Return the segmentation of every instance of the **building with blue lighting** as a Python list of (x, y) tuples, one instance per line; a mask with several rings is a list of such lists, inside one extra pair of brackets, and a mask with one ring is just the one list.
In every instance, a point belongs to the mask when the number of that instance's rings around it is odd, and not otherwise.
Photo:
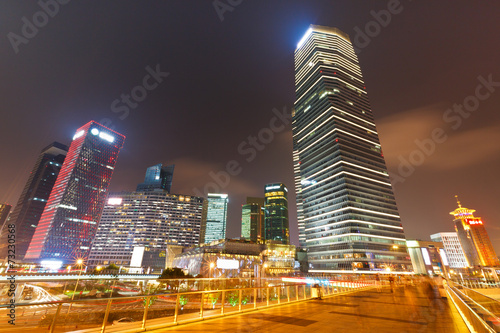
[(137, 191), (151, 191), (157, 189), (165, 190), (169, 193), (171, 193), (172, 182), (175, 165), (162, 166), (162, 164), (158, 164), (147, 168), (145, 177), (145, 181), (137, 186)]

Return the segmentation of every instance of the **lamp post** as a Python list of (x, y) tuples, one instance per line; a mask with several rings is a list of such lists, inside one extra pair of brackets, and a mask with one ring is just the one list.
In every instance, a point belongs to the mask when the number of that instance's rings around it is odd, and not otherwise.
[(210, 267), (209, 274), (210, 279), (209, 282), (209, 289), (213, 288), (211, 286), (212, 273), (212, 269), (215, 267), (215, 263), (213, 262), (211, 262), (209, 266)]
[[(80, 277), (82, 272), (83, 267), (83, 259), (78, 259), (76, 262), (80, 267), (79, 273), (76, 284), (75, 283), (75, 288), (73, 294), (71, 299), (73, 302), (75, 294), (76, 293), (79, 282)], [(68, 309), (68, 313), (69, 313), (73, 303), (71, 302), (69, 307)]]

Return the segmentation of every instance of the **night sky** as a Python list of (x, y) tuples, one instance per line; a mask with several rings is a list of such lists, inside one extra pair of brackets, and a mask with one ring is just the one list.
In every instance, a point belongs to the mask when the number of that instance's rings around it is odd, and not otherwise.
[[(338, 27), (350, 35), (358, 49), (360, 63), (407, 238), (428, 239), (431, 233), (453, 230), (451, 211), (456, 208), (455, 193), (465, 206), (477, 210), (476, 215), (483, 218), (496, 251), (500, 254), (500, 55), (500, 3), (463, 1), (295, 1), (220, 0), (218, 13), (212, 1), (96, 1), (58, 0), (67, 4), (49, 7), (50, 16), (39, 13), (42, 9), (36, 1), (4, 0), (0, 2), (0, 128), (1, 146), (0, 201), (15, 205), (40, 150), (53, 141), (69, 144), (76, 129), (91, 120), (106, 122), (127, 137), (117, 163), (111, 186), (112, 191), (132, 190), (142, 181), (147, 167), (158, 163), (175, 164), (173, 193), (195, 194), (213, 180), (209, 173), (219, 174), (233, 160), (239, 164), (238, 172), (220, 192), (229, 193), (228, 237), (240, 237), (241, 208), (246, 196), (263, 196), (265, 183), (282, 182), (288, 186), (292, 243), (298, 244), (292, 161), (292, 136), (290, 123), (258, 151), (249, 163), (250, 153), (240, 154), (237, 147), (250, 148), (249, 141), (267, 127), (277, 111), (290, 113), (295, 99), (293, 53), (298, 42), (310, 24)], [(140, 101), (129, 100), (128, 104), (120, 99), (133, 91)], [(155, 70), (157, 78), (145, 82), (150, 90), (144, 89), (144, 77)], [(35, 21), (38, 31), (28, 28)]]

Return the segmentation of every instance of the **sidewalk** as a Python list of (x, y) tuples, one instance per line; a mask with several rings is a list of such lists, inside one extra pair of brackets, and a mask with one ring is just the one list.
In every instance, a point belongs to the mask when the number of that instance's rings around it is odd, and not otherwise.
[(436, 295), (428, 295), (422, 286), (395, 287), (395, 292), (391, 294), (390, 289), (384, 288), (380, 293), (375, 290), (360, 292), (352, 295), (329, 297), (323, 299), (293, 304), (265, 310), (189, 324), (163, 329), (154, 330), (155, 333), (164, 332), (266, 332), (287, 333), (314, 332), (318, 333), (329, 332), (341, 333), (346, 332), (395, 332), (441, 332), (445, 333), (462, 332), (469, 332), (451, 303), (447, 299), (436, 298)]

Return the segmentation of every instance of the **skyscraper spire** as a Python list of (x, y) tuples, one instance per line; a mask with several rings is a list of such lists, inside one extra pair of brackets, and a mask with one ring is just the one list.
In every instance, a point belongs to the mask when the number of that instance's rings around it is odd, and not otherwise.
[(455, 195), (456, 201), (457, 199), (457, 203), (460, 209), (461, 208), (462, 208), (461, 204), (458, 198), (458, 195)]

